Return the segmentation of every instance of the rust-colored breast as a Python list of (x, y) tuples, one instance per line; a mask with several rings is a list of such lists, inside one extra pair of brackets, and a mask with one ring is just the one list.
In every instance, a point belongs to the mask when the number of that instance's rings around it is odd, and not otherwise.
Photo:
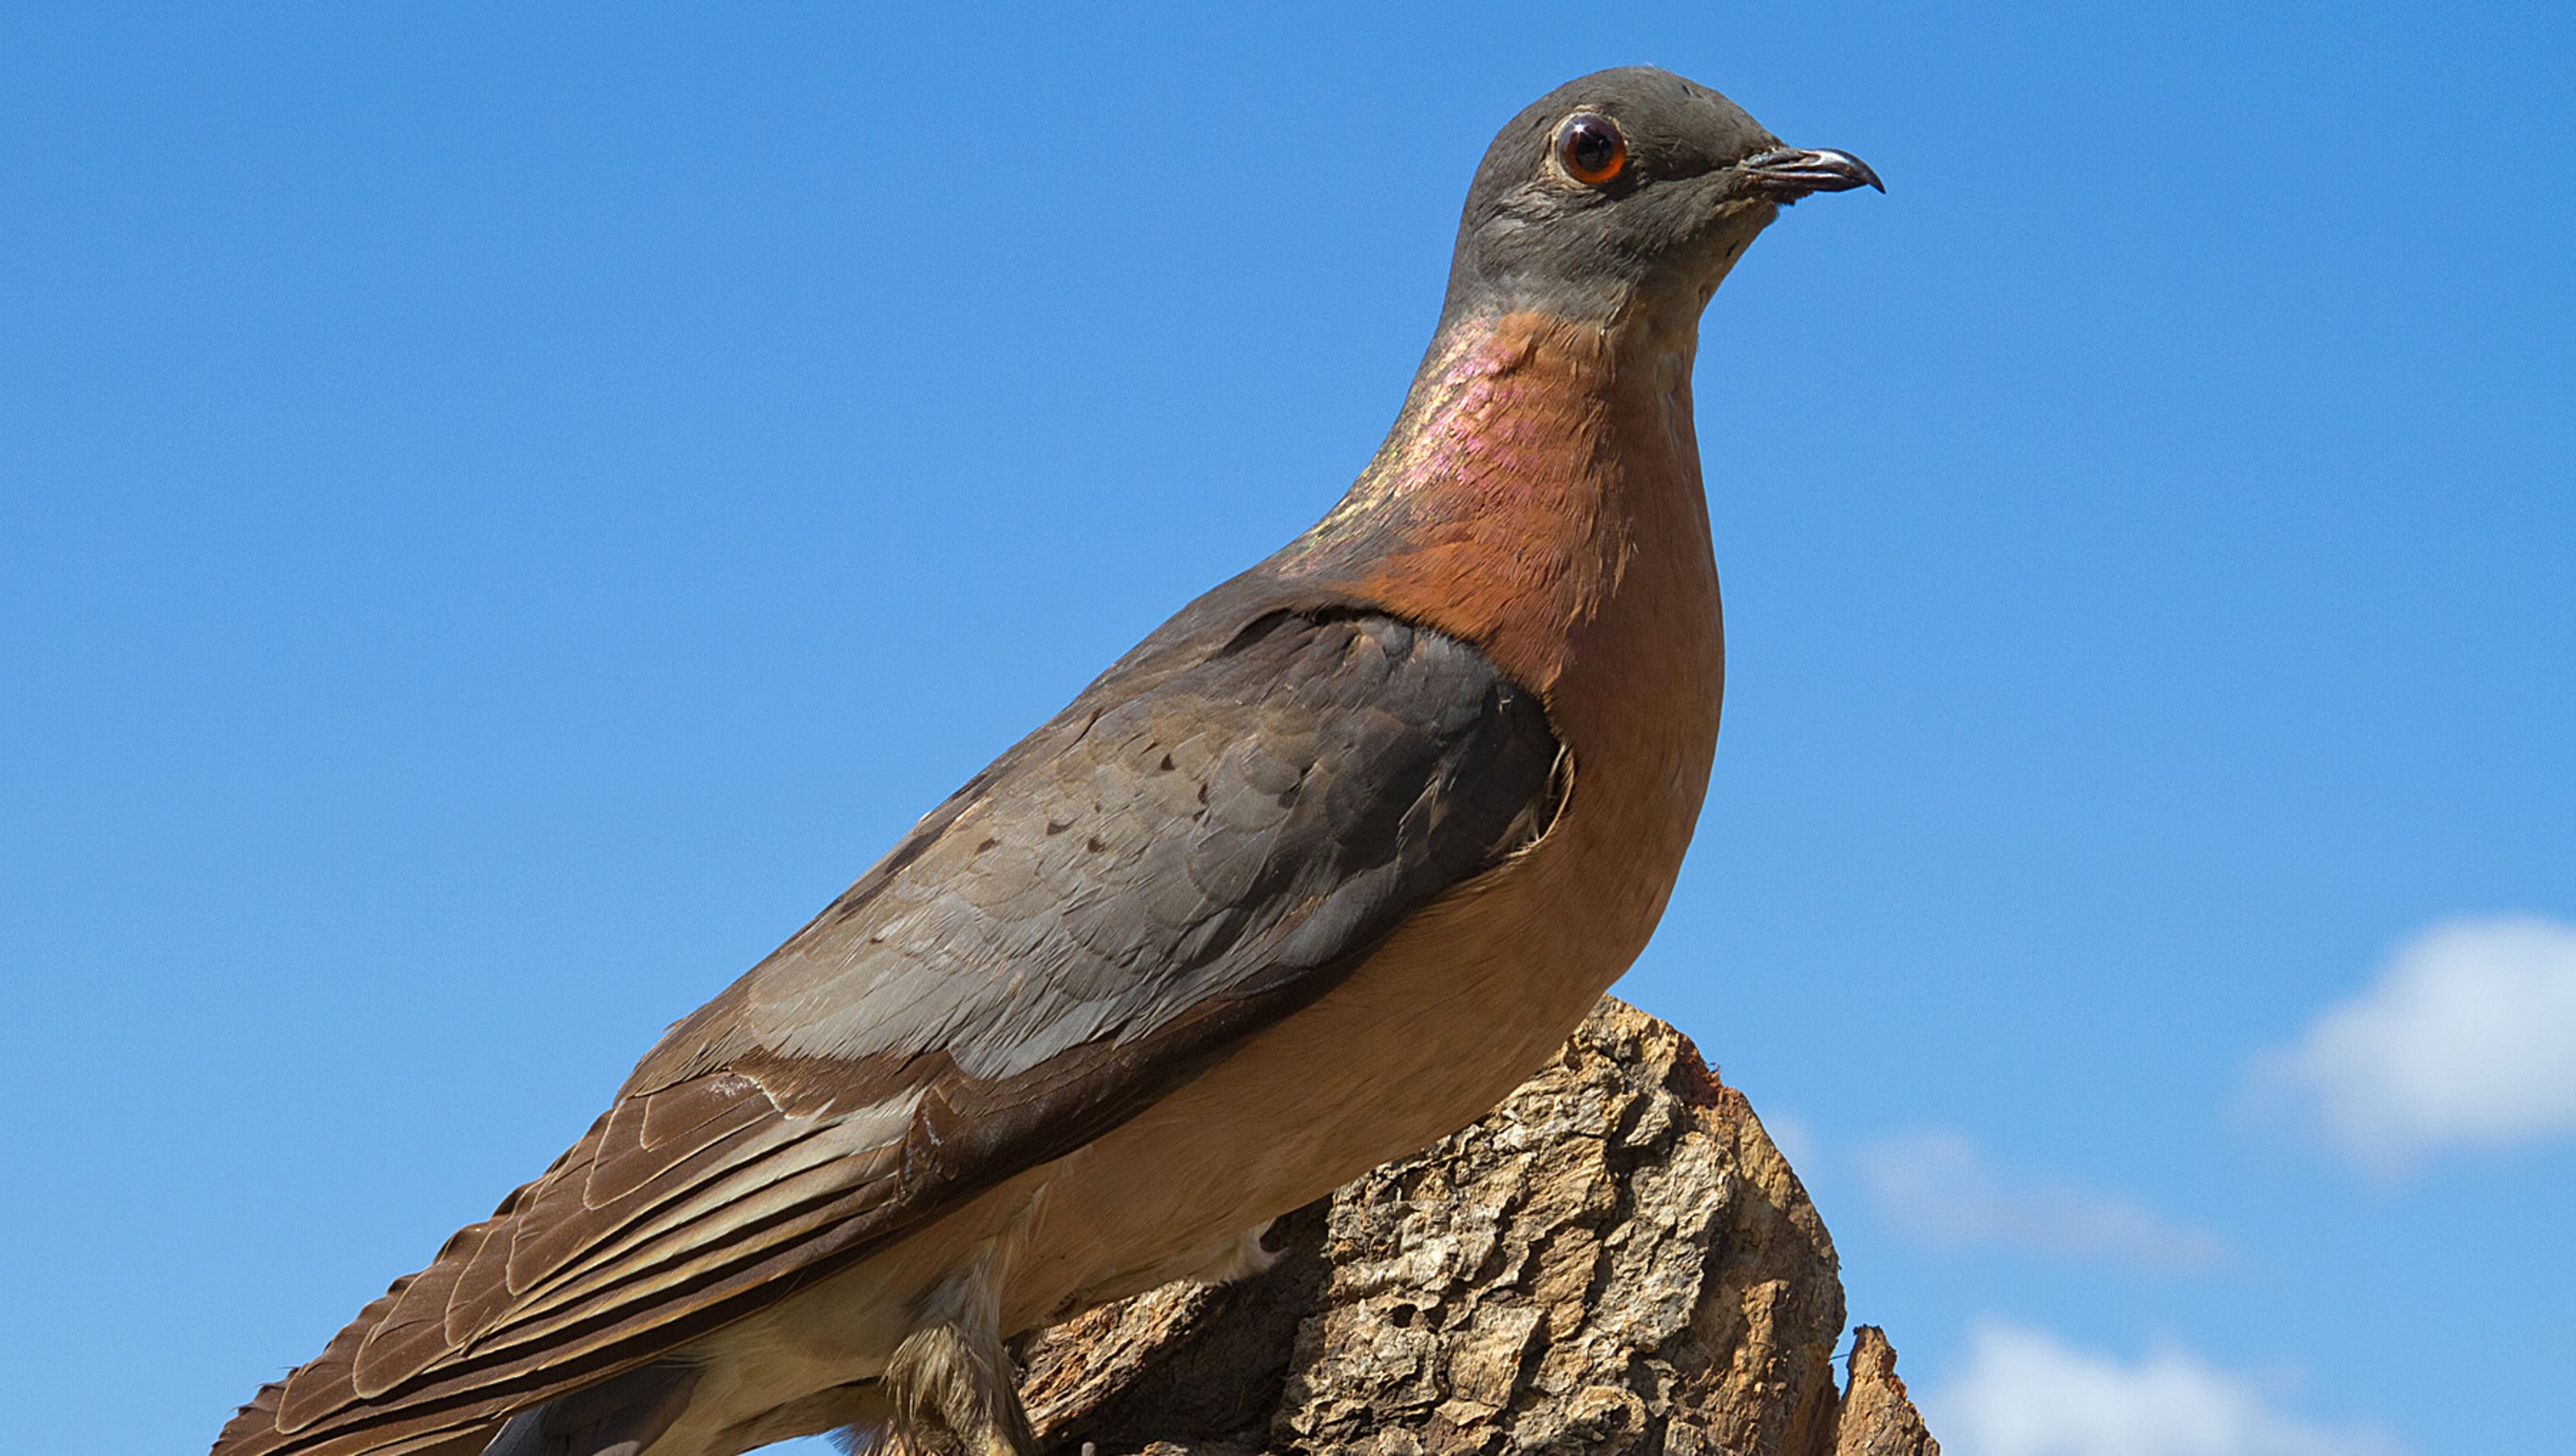
[(1578, 766), (1578, 796), (1638, 795), (1623, 812), (1650, 812), (1687, 840), (1713, 752), (1724, 665), (1718, 591), (1688, 396), (1689, 341), (1633, 336), (1523, 312), (1463, 335), (1419, 384), (1400, 425), (1342, 509), (1386, 519), (1389, 533), (1367, 566), (1334, 582), (1337, 587), (1474, 643), (1513, 676), (1539, 692)]

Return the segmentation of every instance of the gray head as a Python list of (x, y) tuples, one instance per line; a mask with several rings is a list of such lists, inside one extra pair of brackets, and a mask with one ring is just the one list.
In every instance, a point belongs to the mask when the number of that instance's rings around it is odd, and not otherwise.
[(1525, 309), (1605, 322), (1638, 309), (1686, 309), (1693, 320), (1732, 263), (1782, 206), (1813, 192), (1882, 186), (1870, 167), (1844, 152), (1789, 148), (1723, 95), (1668, 72), (1648, 67), (1622, 67), (1594, 73), (1561, 86), (1521, 112), (1499, 132), (1479, 167), (1465, 203), (1443, 320)]

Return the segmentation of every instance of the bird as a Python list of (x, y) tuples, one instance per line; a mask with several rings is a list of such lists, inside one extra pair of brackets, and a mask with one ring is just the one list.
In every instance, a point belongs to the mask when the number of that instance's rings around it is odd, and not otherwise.
[(314, 1358), (257, 1391), (220, 1432), (213, 1456), (723, 1456), (814, 1432), (943, 1456), (1033, 1456), (1006, 1342), (1082, 1310), (1181, 1278), (1226, 1279), (1263, 1267), (1269, 1221), (1477, 1119), (1544, 1062), (1647, 943), (1673, 888), (1712, 774), (1725, 667), (1720, 598), (1690, 392), (1702, 310), (1752, 240), (1802, 196), (1883, 184), (1849, 152), (1788, 147), (1720, 93), (1657, 68), (1617, 67), (1567, 82), (1518, 113), (1496, 135), (1470, 181), (1436, 329), (1392, 428), (1338, 503), (1275, 553), (1192, 601), (927, 815), (815, 919), (659, 1040), (571, 1149), (366, 1307)]

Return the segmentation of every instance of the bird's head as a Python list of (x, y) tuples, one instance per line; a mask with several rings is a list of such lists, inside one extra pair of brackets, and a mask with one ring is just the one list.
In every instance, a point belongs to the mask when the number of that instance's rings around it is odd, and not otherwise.
[(1626, 67), (1596, 72), (1563, 85), (1526, 108), (1499, 132), (1476, 172), (1463, 213), (1443, 321), (1524, 310), (1606, 324), (1646, 312), (1658, 321), (1691, 324), (1734, 261), (1783, 206), (1811, 193), (1882, 185), (1871, 168), (1846, 152), (1789, 148), (1723, 95), (1658, 68)]

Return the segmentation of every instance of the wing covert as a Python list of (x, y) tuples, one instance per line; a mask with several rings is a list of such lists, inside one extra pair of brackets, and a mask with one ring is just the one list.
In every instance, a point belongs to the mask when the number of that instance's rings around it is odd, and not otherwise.
[(980, 1189), (1083, 1145), (1204, 1068), (1238, 1038), (1328, 991), (1412, 910), (1543, 830), (1556, 791), (1559, 750), (1540, 703), (1466, 643), (1377, 614), (1329, 607), (1261, 612), (1232, 633), (1160, 634), (926, 818), (876, 867), (770, 957), (664, 1036), (581, 1143), (362, 1314), (323, 1354), (242, 1411), (217, 1452), (340, 1451), (402, 1434), (452, 1431), (631, 1367), (843, 1264)]

